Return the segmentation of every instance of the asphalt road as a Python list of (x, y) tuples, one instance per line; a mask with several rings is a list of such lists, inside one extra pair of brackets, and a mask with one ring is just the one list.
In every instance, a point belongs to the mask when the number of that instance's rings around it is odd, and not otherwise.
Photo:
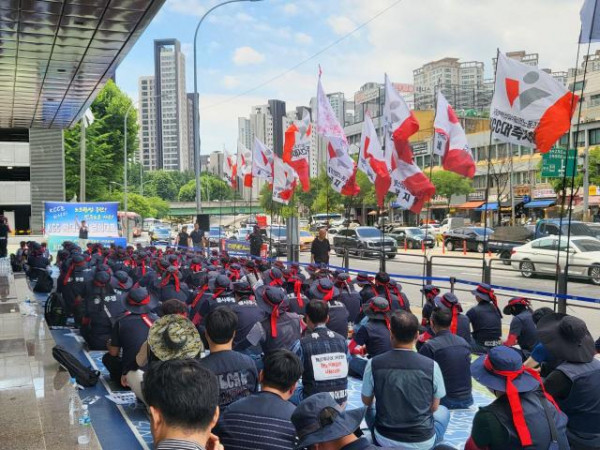
[[(443, 256), (438, 248), (429, 252), (429, 257), (433, 256), (433, 276), (444, 278), (454, 277), (461, 280), (481, 283), (482, 277), (482, 264), (481, 255), (469, 252), (466, 257), (460, 252), (447, 253)], [(396, 258), (386, 260), (387, 272), (399, 280), (412, 305), (420, 307), (423, 301), (420, 291), (423, 281), (403, 277), (422, 277), (424, 273), (424, 255), (419, 251), (409, 251), (405, 253), (401, 250)], [(492, 265), (492, 284), (498, 286), (547, 292), (552, 294), (555, 290), (555, 279), (551, 277), (539, 277), (527, 279), (498, 260), (493, 260)], [(568, 300), (567, 312), (585, 320), (595, 340), (600, 336), (600, 304)], [(524, 296), (530, 298), (534, 309), (544, 306), (553, 307), (554, 302), (552, 296), (520, 294), (499, 288), (496, 291), (500, 306), (504, 307), (509, 299), (515, 296)], [(570, 280), (568, 284), (568, 294), (596, 298), (600, 300), (600, 287), (581, 280)], [(361, 259), (350, 256), (349, 270), (377, 272), (379, 268), (379, 259)], [(466, 310), (476, 302), (470, 292), (475, 287), (459, 283), (455, 287), (455, 292)], [(342, 266), (342, 259), (332, 253), (330, 264), (334, 266)], [(433, 282), (443, 290), (450, 290), (449, 282)], [(310, 253), (302, 252), (300, 262), (310, 262)], [(504, 317), (505, 326), (510, 323), (510, 317)]]

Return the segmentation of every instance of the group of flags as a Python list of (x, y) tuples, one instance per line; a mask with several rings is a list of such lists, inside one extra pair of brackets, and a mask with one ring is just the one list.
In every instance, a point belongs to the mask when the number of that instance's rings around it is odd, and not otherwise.
[[(343, 195), (354, 196), (361, 192), (356, 180), (357, 170), (361, 170), (374, 185), (378, 207), (382, 208), (386, 194), (391, 193), (397, 196), (397, 203), (402, 207), (418, 214), (435, 193), (434, 185), (415, 163), (410, 139), (419, 129), (419, 122), (389, 78), (385, 75), (385, 102), (381, 122), (383, 134), (381, 142), (370, 114), (365, 114), (358, 162), (350, 156), (349, 145), (343, 129), (324, 91), (319, 73), (317, 88), (317, 112), (314, 131), (324, 138), (327, 146), (327, 172), (332, 188)], [(562, 135), (568, 131), (578, 98), (546, 72), (507, 57), (498, 52), (495, 88), (490, 111), (491, 137), (500, 141), (535, 148), (543, 153), (548, 151)], [(309, 156), (313, 131), (309, 113), (305, 111), (301, 120), (293, 122), (286, 131), (282, 157), (278, 156), (255, 136), (252, 151), (239, 142), (237, 158), (226, 154), (224, 160), (225, 179), (231, 187), (236, 188), (238, 177), (243, 180), (243, 186), (252, 187), (254, 178), (264, 179), (272, 186), (273, 200), (288, 205), (299, 182), (304, 192), (310, 189)], [(476, 168), (465, 132), (454, 110), (442, 93), (437, 92), (432, 153), (440, 158), (442, 168), (468, 178), (474, 178)]]

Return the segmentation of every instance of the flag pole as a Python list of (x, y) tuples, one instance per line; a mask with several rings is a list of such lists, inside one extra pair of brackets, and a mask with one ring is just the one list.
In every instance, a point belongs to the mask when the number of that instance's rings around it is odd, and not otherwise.
[[(555, 278), (555, 297), (554, 301), (555, 311), (562, 313), (566, 313), (566, 298), (562, 298), (561, 302), (558, 304), (558, 294), (566, 295), (568, 290), (568, 282), (569, 254), (568, 250), (571, 234), (572, 212), (573, 201), (575, 185), (575, 169), (571, 175), (567, 235), (567, 244), (565, 247), (566, 257), (563, 277), (564, 275), (563, 290), (559, 281), (561, 277), (560, 268), (560, 260), (562, 229), (567, 192), (567, 176), (569, 160), (569, 151), (572, 144), (571, 137), (572, 120), (571, 119), (565, 155), (564, 171), (562, 180), (563, 188), (559, 226), (558, 245), (556, 263), (557, 276)], [(584, 94), (586, 77), (591, 45), (591, 36), (594, 29), (594, 24), (596, 16), (596, 10), (598, 2), (596, 1), (594, 5), (588, 38), (586, 55), (584, 62), (582, 81), (581, 98)], [(580, 43), (583, 30), (583, 19), (580, 30), (580, 37), (578, 41), (575, 70), (573, 85), (571, 92), (571, 111), (572, 109), (575, 92), (575, 88), (577, 84), (578, 67), (581, 47)], [(577, 150), (583, 102), (579, 101), (574, 145), (577, 158)]]
[[(380, 272), (386, 272), (386, 257), (384, 249), (385, 249), (385, 218), (381, 224), (381, 231), (380, 254)], [(386, 132), (385, 127), (386, 125), (383, 119), (384, 114), (380, 114), (380, 120), (383, 120), (383, 140), (382, 147), (384, 156), (386, 153)], [(386, 79), (388, 74), (384, 73), (384, 109), (387, 96), (387, 86)], [(377, 218), (378, 224), (380, 221), (380, 208), (378, 200), (376, 198), (377, 206)], [(360, 152), (359, 155), (360, 158)]]

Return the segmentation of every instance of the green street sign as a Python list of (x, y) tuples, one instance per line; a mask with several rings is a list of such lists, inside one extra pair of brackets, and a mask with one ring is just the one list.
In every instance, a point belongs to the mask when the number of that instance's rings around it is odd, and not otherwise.
[(542, 165), (541, 176), (548, 178), (560, 178), (565, 176), (565, 166), (566, 168), (566, 176), (571, 177), (575, 175), (577, 166), (577, 150), (573, 149), (568, 150), (563, 148), (552, 148), (549, 152), (542, 155)]

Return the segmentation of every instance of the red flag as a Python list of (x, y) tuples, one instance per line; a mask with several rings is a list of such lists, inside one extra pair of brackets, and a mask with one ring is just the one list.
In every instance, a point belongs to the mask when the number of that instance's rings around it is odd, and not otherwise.
[(388, 193), (391, 185), (390, 166), (390, 162), (386, 161), (384, 153), (379, 142), (375, 128), (369, 115), (366, 115), (363, 125), (360, 156), (358, 162), (358, 168), (366, 174), (370, 181), (374, 184), (375, 188), (378, 206), (383, 207), (385, 195)]
[(303, 191), (307, 192), (310, 188), (309, 163), (309, 155), (311, 143), (311, 134), (312, 128), (310, 122), (310, 118), (308, 111), (304, 110), (302, 121), (294, 121), (288, 128), (285, 133), (285, 140), (282, 160), (295, 170), (302, 185)]

